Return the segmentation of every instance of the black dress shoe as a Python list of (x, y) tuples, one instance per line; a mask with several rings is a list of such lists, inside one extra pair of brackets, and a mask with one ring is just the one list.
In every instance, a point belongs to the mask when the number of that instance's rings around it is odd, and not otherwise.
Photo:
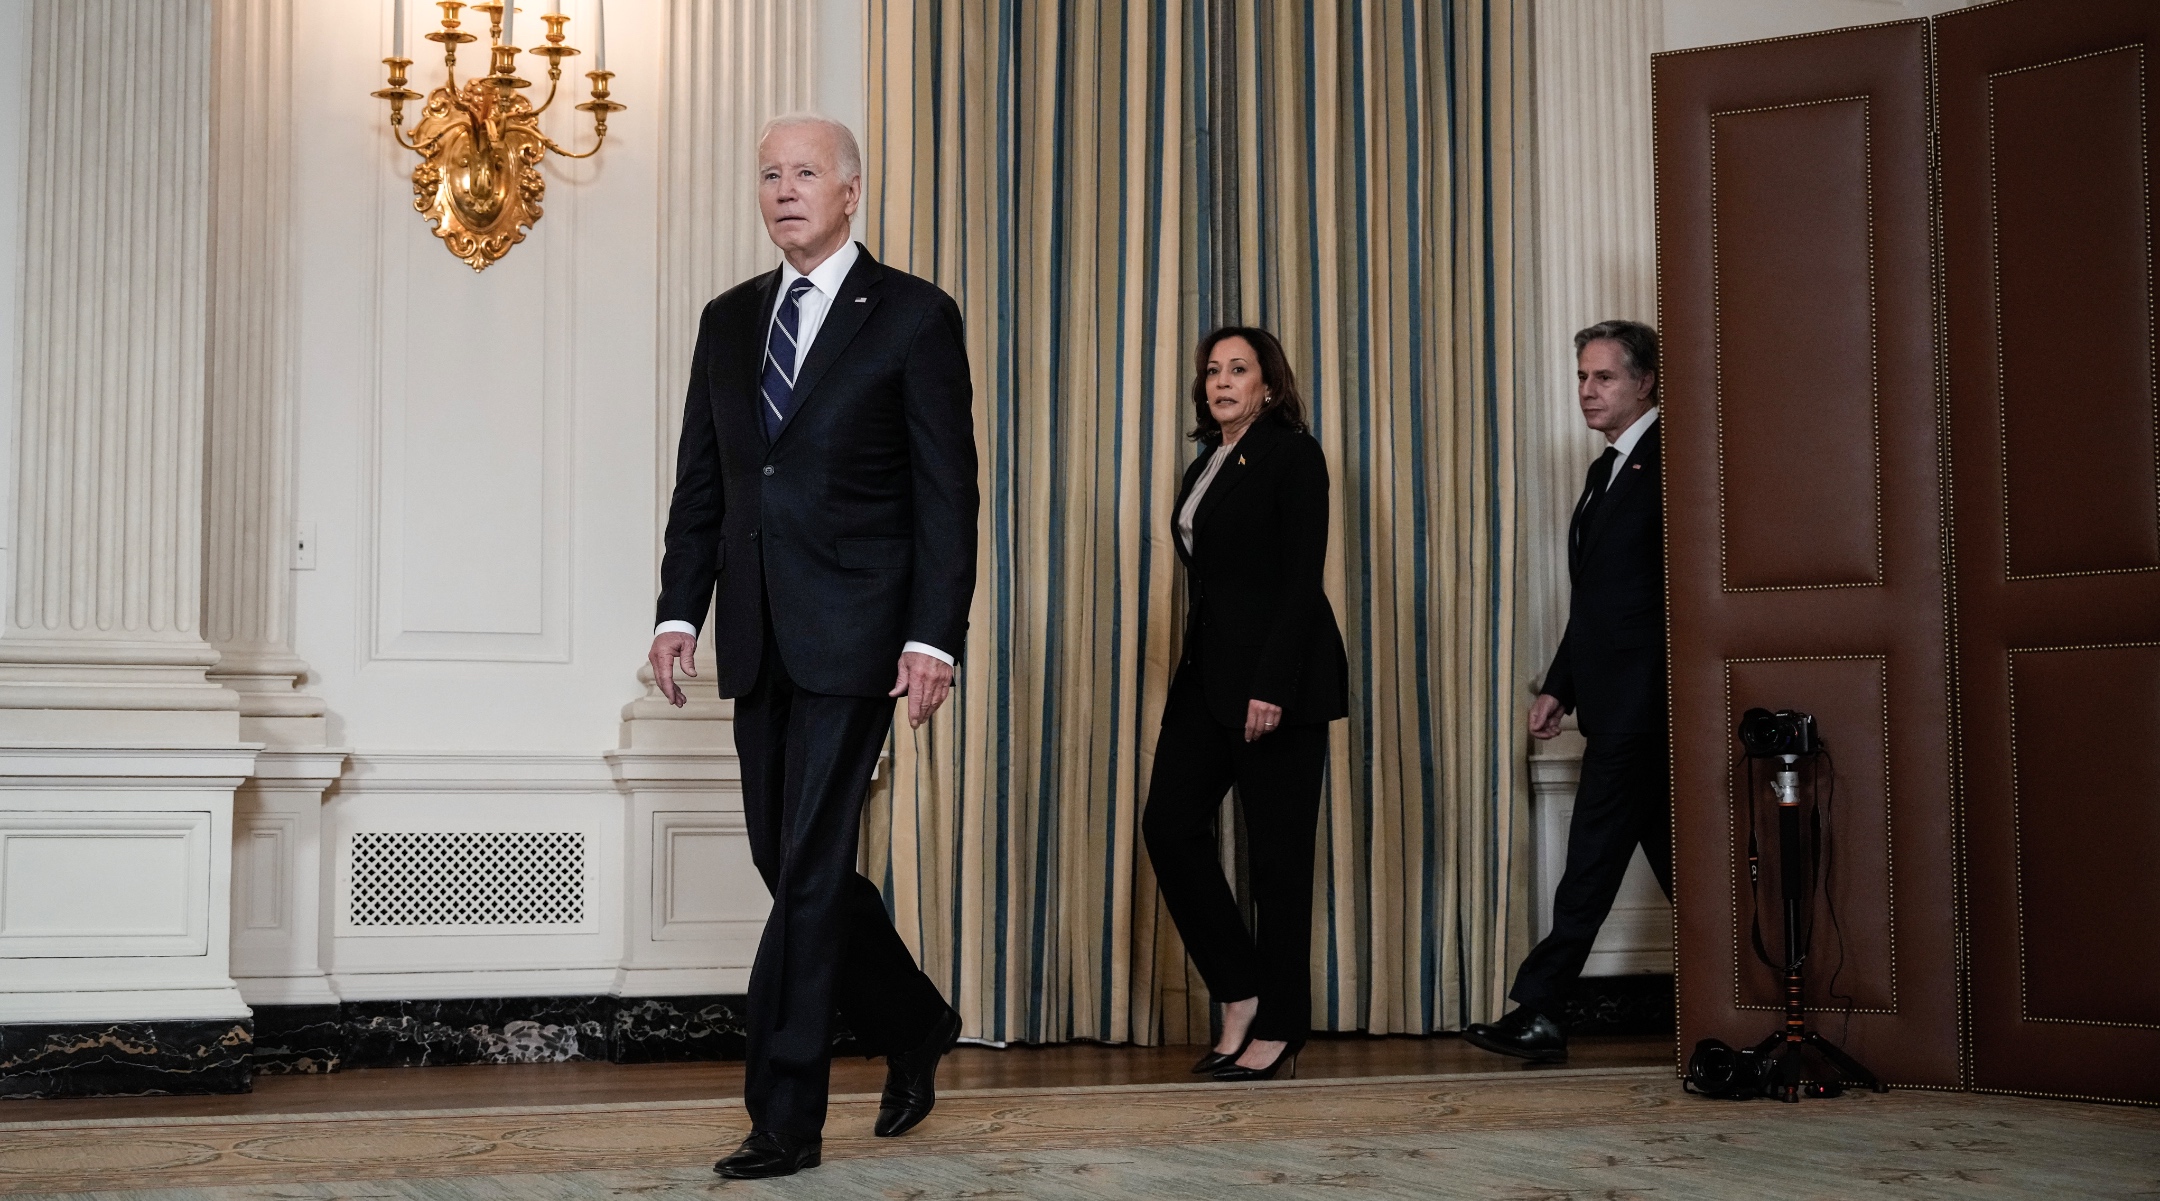
[(961, 1020), (957, 1012), (949, 1010), (923, 1042), (909, 1051), (888, 1055), (888, 1074), (873, 1132), (877, 1137), (894, 1137), (905, 1133), (921, 1122), (932, 1110), (935, 1100), (935, 1072), (940, 1059), (956, 1045), (961, 1031)]
[(716, 1163), (714, 1171), (726, 1179), (758, 1179), (788, 1176), (805, 1169), (818, 1166), (821, 1161), (821, 1139), (816, 1137), (798, 1137), (771, 1131), (753, 1130), (737, 1150)]
[(1296, 1079), (1296, 1062), (1306, 1040), (1300, 1039), (1288, 1043), (1272, 1062), (1263, 1068), (1252, 1068), (1239, 1065), (1235, 1060), (1211, 1073), (1214, 1080), (1225, 1082), (1264, 1081), (1273, 1079), (1287, 1066), (1286, 1079)]
[(1476, 1023), (1465, 1028), (1463, 1037), (1473, 1045), (1485, 1050), (1538, 1063), (1564, 1063), (1568, 1056), (1566, 1035), (1559, 1025), (1543, 1014), (1525, 1007), (1519, 1007), (1494, 1024)]
[(1241, 1056), (1252, 1040), (1248, 1037), (1237, 1049), (1229, 1053), (1218, 1052), (1211, 1049), (1197, 1060), (1191, 1069), (1194, 1074), (1207, 1075), (1232, 1064)]

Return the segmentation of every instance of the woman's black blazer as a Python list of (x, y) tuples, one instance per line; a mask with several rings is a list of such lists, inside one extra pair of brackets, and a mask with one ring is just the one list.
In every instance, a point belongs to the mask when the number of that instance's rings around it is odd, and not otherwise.
[(1250, 699), (1282, 706), (1284, 724), (1325, 723), (1348, 715), (1347, 660), (1342, 638), (1323, 586), (1328, 530), (1329, 473), (1322, 448), (1311, 436), (1264, 417), (1244, 433), (1202, 498), (1193, 523), (1196, 552), (1188, 553), (1175, 528), (1176, 518), (1214, 450), (1213, 443), (1186, 471), (1172, 513), (1172, 539), (1187, 568), (1190, 590), (1183, 664), (1201, 673), (1207, 709), (1224, 726), (1243, 727)]

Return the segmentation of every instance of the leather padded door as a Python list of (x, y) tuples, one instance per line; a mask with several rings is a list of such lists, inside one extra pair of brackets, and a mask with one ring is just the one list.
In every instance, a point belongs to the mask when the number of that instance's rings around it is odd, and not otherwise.
[(1971, 1084), (1982, 1089), (2160, 1101), (2160, 542), (2160, 409), (2155, 368), (2152, 93), (2160, 60), (2160, 8), (2146, 0), (2017, 0), (1939, 18), (1940, 151), (1954, 503), (1960, 730), (1966, 812), (1964, 912), (1970, 936)]
[[(1674, 759), (1680, 1022), (1683, 1047), (1704, 1036), (1751, 1044), (1776, 1027), (1779, 991), (1750, 948), (1744, 786), (1732, 725), (1748, 706), (1811, 710), (1836, 756), (1827, 887), (1817, 909), (1809, 998), (1818, 1028), (1896, 1084), (1959, 1084), (1941, 474), (1928, 145), (1927, 24), (1916, 21), (1657, 57), (1654, 72)], [(1780, 943), (1774, 877), (1764, 880), (1765, 936), (1773, 953)]]

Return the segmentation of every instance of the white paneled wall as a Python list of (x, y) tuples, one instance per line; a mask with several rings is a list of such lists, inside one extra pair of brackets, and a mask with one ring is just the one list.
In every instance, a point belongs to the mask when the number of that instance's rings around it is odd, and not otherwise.
[[(615, 742), (618, 709), (639, 692), (634, 673), (649, 637), (653, 558), (656, 206), (662, 21), (654, 5), (615, 5), (609, 12), (609, 63), (621, 103), (600, 156), (580, 163), (548, 159), (543, 218), (506, 258), (479, 274), (449, 254), (410, 204), (413, 155), (392, 143), (384, 103), (374, 99), (391, 33), (383, 4), (295, 6), (294, 54), (317, 67), (294, 99), (297, 148), (298, 492), (295, 520), (316, 530), (315, 568), (297, 573), (296, 646), (330, 712), (330, 742), (360, 749), (469, 751), (603, 749)], [(590, 118), (559, 101), (544, 123), (558, 142), (590, 145)], [(442, 78), (441, 58), (414, 50), (413, 87), (426, 91)], [(590, 40), (591, 2), (569, 4), (571, 41)], [(418, 38), (428, 5), (410, 5), (411, 46), (436, 50)], [(565, 83), (578, 83), (589, 56), (571, 60)]]
[[(337, 63), (339, 83), (295, 97), (299, 123), (327, 136), (302, 140), (295, 169), (296, 206), (339, 232), (299, 240), (299, 522), (319, 531), (316, 568), (298, 573), (297, 648), (330, 712), (331, 741), (354, 751), (320, 816), (322, 954), (332, 987), (344, 998), (741, 991), (768, 900), (747, 856), (726, 709), (706, 687), (688, 712), (657, 705), (641, 683), (676, 429), (697, 315), (710, 296), (778, 261), (755, 212), (753, 138), (764, 117), (807, 105), (820, 6), (814, 0), (677, 0), (609, 7), (608, 54), (619, 112), (598, 158), (546, 161), (545, 216), (508, 257), (478, 275), (448, 254), (409, 205), (412, 155), (392, 145), (374, 88), (389, 34), (381, 5), (297, 7), (296, 54)], [(385, 857), (410, 852), (409, 887), (496, 863), (504, 898), (527, 898), (544, 883), (576, 890), (576, 918), (504, 923), (477, 909), (430, 922), (378, 906), (356, 922), (354, 884), (382, 889)], [(560, 103), (547, 119), (552, 137), (576, 148), (591, 144), (589, 118)], [(570, 40), (590, 50), (592, 0), (569, 0)], [(576, 839), (575, 881), (531, 854)], [(416, 89), (440, 79), (440, 62), (414, 53)], [(836, 89), (861, 88), (860, 61)], [(589, 56), (567, 63), (580, 87)]]
[[(110, 53), (103, 26), (120, 19), (165, 50), (90, 111), (18, 103), (0, 130), (0, 260), (13, 279), (0, 310), (36, 362), (0, 373), (6, 432), (35, 417), (39, 453), (5, 455), (8, 616), (0, 656), (0, 767), (0, 1022), (237, 1016), (246, 1006), (376, 998), (742, 991), (768, 900), (748, 857), (726, 707), (705, 684), (687, 712), (656, 706), (642, 682), (677, 419), (698, 310), (713, 294), (778, 261), (755, 212), (753, 140), (765, 117), (821, 104), (859, 121), (863, 66), (855, 0), (665, 0), (609, 6), (608, 56), (619, 112), (596, 159), (545, 161), (544, 216), (510, 256), (478, 275), (448, 253), (411, 206), (412, 155), (393, 143), (379, 89), (391, 34), (388, 3), (176, 0), (151, 21), (110, 0), (0, 0), (0, 53), (36, 62), (0, 82), (29, 94)], [(68, 200), (103, 159), (50, 159), (122, 107), (144, 141), (104, 146), (157, 169), (120, 198), (155, 210), (123, 230)], [(590, 68), (595, 0), (565, 0), (576, 57), (545, 127), (561, 144), (591, 145), (582, 71)], [(412, 86), (425, 92), (443, 78), (430, 4), (406, 0)], [(98, 251), (138, 228), (161, 231), (142, 252), (171, 270), (113, 276)], [(116, 473), (54, 476), (111, 450)], [(138, 423), (68, 425), (101, 405)], [(88, 750), (21, 745), (70, 735), (107, 744)], [(78, 714), (109, 699), (112, 718), (94, 732)], [(154, 736), (200, 743), (185, 750), (121, 744)], [(92, 427), (126, 432), (120, 441), (69, 443)], [(109, 311), (101, 327), (68, 325), (74, 311)], [(99, 383), (97, 363), (142, 366)]]

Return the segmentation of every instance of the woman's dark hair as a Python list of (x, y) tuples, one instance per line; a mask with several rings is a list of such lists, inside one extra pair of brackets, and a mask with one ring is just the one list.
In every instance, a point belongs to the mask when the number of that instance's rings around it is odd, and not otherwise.
[(1255, 421), (1272, 421), (1302, 433), (1308, 430), (1305, 406), (1286, 355), (1276, 336), (1255, 326), (1223, 326), (1201, 337), (1195, 354), (1195, 374), (1190, 393), (1197, 426), (1188, 435), (1194, 441), (1218, 440), (1221, 427), (1210, 411), (1207, 401), (1207, 365), (1218, 343), (1233, 337), (1243, 338), (1254, 348), (1268, 399)]

